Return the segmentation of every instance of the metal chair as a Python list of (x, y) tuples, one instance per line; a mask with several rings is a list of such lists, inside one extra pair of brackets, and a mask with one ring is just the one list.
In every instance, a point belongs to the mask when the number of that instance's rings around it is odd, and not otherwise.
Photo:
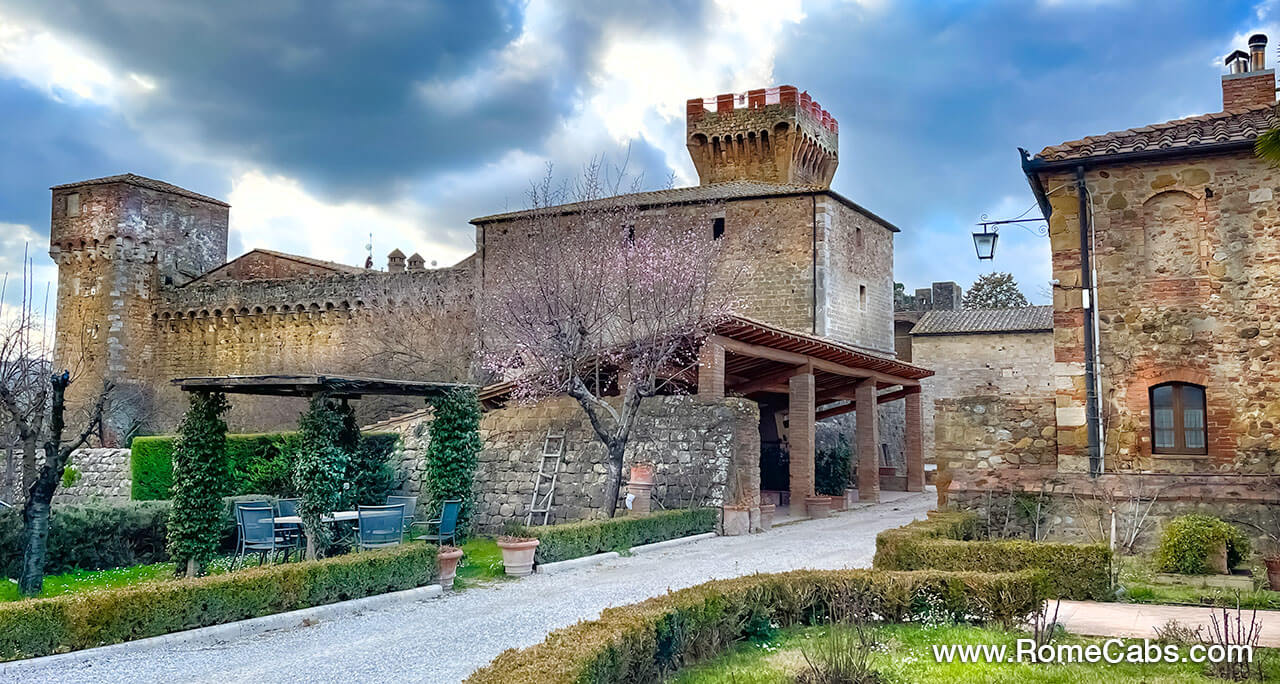
[(232, 567), (249, 552), (260, 554), (259, 566), (266, 562), (268, 555), (285, 548), (276, 534), (273, 511), (269, 505), (262, 503), (257, 505), (238, 503), (235, 508), (238, 536), (237, 552), (232, 562)]
[(411, 526), (415, 519), (417, 498), (408, 496), (388, 496), (386, 500), (386, 505), (404, 505), (404, 510), (405, 526), (407, 530)]
[[(286, 544), (299, 551), (301, 556), (303, 533), (303, 527), (297, 523), (276, 523), (277, 536), (282, 537)], [(277, 499), (276, 504), (276, 517), (297, 516), (298, 499)], [(288, 556), (286, 552), (286, 560)]]
[(404, 528), (404, 506), (400, 504), (381, 506), (357, 506), (358, 527), (357, 532), (357, 549), (363, 550), (393, 546), (400, 544), (403, 538)]
[(458, 518), (463, 500), (445, 500), (443, 504), (440, 517), (435, 519), (412, 523), (412, 525), (435, 525), (437, 529), (436, 533), (429, 533), (413, 538), (417, 540), (426, 540), (442, 543), (447, 539), (452, 544), (456, 544), (456, 530)]

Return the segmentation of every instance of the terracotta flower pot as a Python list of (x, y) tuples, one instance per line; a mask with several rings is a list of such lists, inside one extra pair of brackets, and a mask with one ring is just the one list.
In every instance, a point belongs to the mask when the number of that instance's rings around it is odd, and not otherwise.
[(760, 516), (760, 531), (767, 531), (771, 529), (774, 519), (777, 507), (773, 504), (762, 504), (759, 506)]
[(806, 497), (804, 501), (808, 517), (813, 519), (830, 517), (832, 509), (832, 503), (830, 497), (822, 496), (814, 496), (810, 497)]
[(1210, 573), (1219, 574), (1229, 574), (1229, 569), (1227, 563), (1227, 550), (1225, 541), (1220, 541), (1210, 550), (1206, 558), (1205, 563)]
[(721, 535), (726, 536), (736, 536), (748, 534), (750, 530), (750, 508), (746, 506), (730, 505), (722, 507)]
[(453, 587), (458, 564), (464, 554), (463, 550), (459, 548), (450, 546), (441, 546), (437, 555), (439, 571), (439, 583), (446, 591)]
[(508, 537), (502, 537), (496, 541), (503, 554), (503, 563), (506, 574), (510, 576), (523, 577), (530, 575), (533, 569), (535, 550), (541, 542), (537, 539)]
[(1263, 560), (1266, 567), (1270, 589), (1274, 591), (1280, 591), (1280, 554), (1266, 557)]
[(654, 478), (655, 468), (654, 464), (647, 462), (638, 462), (632, 465), (628, 482), (632, 485), (647, 485), (652, 486), (654, 483)]

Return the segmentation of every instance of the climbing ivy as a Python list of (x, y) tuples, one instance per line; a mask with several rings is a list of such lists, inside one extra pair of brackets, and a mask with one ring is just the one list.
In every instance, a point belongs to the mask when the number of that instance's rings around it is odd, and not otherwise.
[(433, 419), (430, 427), (429, 444), (425, 454), (426, 470), (423, 492), (426, 506), (433, 516), (439, 514), (444, 500), (461, 499), (463, 503), (459, 516), (459, 529), (464, 529), (473, 511), (473, 479), (481, 443), (479, 435), (480, 406), (474, 391), (459, 389), (450, 392), (432, 401)]
[(227, 426), (223, 418), (230, 406), (224, 394), (216, 392), (194, 392), (190, 398), (190, 406), (183, 419), (173, 453), (172, 506), (168, 524), (167, 545), (170, 556), (182, 568), (185, 564), (187, 575), (195, 575), (216, 554), (223, 531), (223, 498), (230, 475), (230, 465), (225, 446)]
[(294, 473), (294, 485), (299, 494), (298, 510), (308, 541), (307, 555), (310, 559), (322, 554), (331, 542), (331, 529), (321, 518), (337, 509), (342, 499), (344, 481), (351, 451), (345, 448), (351, 441), (347, 412), (351, 410), (325, 394), (317, 394), (311, 400), (308, 410), (300, 417), (297, 447), (299, 451)]

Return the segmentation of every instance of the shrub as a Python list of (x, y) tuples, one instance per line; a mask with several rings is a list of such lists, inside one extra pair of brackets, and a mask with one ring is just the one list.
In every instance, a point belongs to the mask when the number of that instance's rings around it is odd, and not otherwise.
[(514, 536), (538, 538), (540, 542), (535, 553), (535, 563), (548, 563), (592, 555), (603, 552), (624, 550), (635, 546), (663, 541), (713, 531), (718, 513), (712, 508), (699, 508), (664, 511), (646, 516), (624, 517), (576, 522), (542, 527), (517, 525), (508, 526), (507, 532)]
[(1079, 600), (1105, 600), (1111, 597), (1110, 565), (1112, 560), (1110, 551), (1105, 545), (1038, 542), (1022, 540), (978, 540), (979, 523), (977, 515), (969, 512), (931, 514), (930, 520), (914, 522), (902, 527), (882, 532), (877, 536), (873, 567), (886, 570), (937, 570), (991, 572), (1009, 572), (1027, 569), (1043, 569), (1049, 578), (1054, 598)]
[(352, 484), (344, 497), (347, 501), (344, 508), (354, 509), (358, 505), (382, 505), (386, 503), (386, 498), (391, 489), (394, 473), (389, 463), (389, 457), (395, 450), (399, 442), (399, 436), (393, 433), (378, 433), (363, 436), (358, 442), (348, 461), (346, 481)]
[(223, 417), (230, 406), (224, 394), (217, 392), (195, 392), (190, 395), (190, 406), (181, 423), (179, 437), (174, 447), (173, 500), (168, 529), (168, 549), (170, 556), (185, 566), (187, 573), (193, 576), (218, 550), (221, 535), (222, 503), (230, 477), (230, 465), (226, 456), (225, 440), (226, 426)]
[(298, 440), (299, 454), (294, 473), (294, 483), (299, 493), (298, 512), (302, 520), (307, 540), (307, 556), (313, 558), (328, 547), (332, 532), (327, 524), (322, 522), (322, 516), (337, 509), (340, 501), (350, 452), (343, 448), (346, 441), (348, 407), (340, 406), (334, 398), (322, 393), (312, 397), (308, 411), (300, 418)]
[(1160, 572), (1186, 574), (1208, 574), (1214, 572), (1207, 564), (1207, 559), (1218, 543), (1226, 544), (1228, 568), (1234, 568), (1248, 556), (1250, 548), (1249, 539), (1236, 527), (1218, 518), (1199, 514), (1190, 514), (1175, 518), (1166, 524), (1155, 557), (1156, 568)]
[(846, 436), (840, 435), (837, 444), (818, 452), (815, 458), (815, 489), (818, 494), (833, 496), (844, 496), (846, 489), (850, 486), (851, 476), (851, 448)]
[(422, 586), (429, 583), (436, 574), (436, 546), (409, 543), (393, 549), (356, 554), (317, 561), (274, 565), (197, 578), (154, 582), (78, 594), (0, 604), (0, 660), (32, 657), (122, 642)]
[[(45, 574), (58, 574), (77, 569), (93, 570), (166, 561), (168, 557), (165, 547), (167, 520), (170, 508), (169, 502), (126, 502), (110, 504), (55, 505), (52, 510), (45, 566)], [(0, 513), (0, 575), (13, 578), (19, 576), (23, 553), (23, 526), (21, 510), (5, 510)]]
[(169, 498), (172, 486), (172, 437), (135, 437), (131, 444), (131, 457), (132, 499), (138, 501), (160, 500)]
[(606, 609), (598, 619), (555, 631), (542, 643), (523, 650), (509, 649), (465, 681), (475, 684), (540, 684), (660, 681), (688, 663), (713, 656), (726, 647), (748, 636), (746, 631), (762, 617), (782, 627), (877, 618), (887, 622), (915, 621), (914, 606), (925, 604), (924, 598), (941, 603), (956, 621), (973, 620), (1011, 625), (1036, 611), (1046, 596), (1045, 578), (1041, 571), (995, 574), (944, 572), (886, 572), (869, 570), (803, 571), (763, 574), (709, 582), (627, 606)]
[(456, 390), (432, 401), (433, 419), (430, 425), (430, 438), (424, 457), (426, 474), (422, 486), (428, 511), (434, 517), (440, 513), (443, 501), (454, 499), (463, 500), (458, 520), (459, 529), (466, 531), (474, 505), (473, 480), (481, 444), (478, 432), (481, 411), (475, 392), (471, 390)]

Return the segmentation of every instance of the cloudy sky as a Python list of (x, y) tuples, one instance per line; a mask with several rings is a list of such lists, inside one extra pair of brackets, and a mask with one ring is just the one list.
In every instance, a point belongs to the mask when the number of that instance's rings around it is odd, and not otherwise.
[[(895, 277), (912, 289), (940, 279), (967, 284), (990, 266), (975, 261), (969, 234), (980, 215), (1017, 216), (1034, 204), (1016, 156), (1019, 145), (1033, 150), (1088, 135), (1219, 110), (1221, 58), (1259, 29), (1280, 43), (1273, 3), (1177, 2), (1058, 0), (979, 2), (660, 0), (656, 2), (355, 0), (234, 0), (192, 3), (163, 0), (0, 0), (0, 271), (18, 272), (25, 243), (36, 253), (36, 280), (52, 280), (52, 265), (46, 258), (50, 185), (126, 172), (162, 179), (231, 202), (231, 256), (262, 246), (359, 265), (370, 232), (379, 264), (394, 246), (448, 265), (472, 251), (471, 217), (524, 206), (524, 190), (549, 162), (569, 174), (594, 155), (623, 160), (651, 186), (697, 183), (683, 143), (685, 99), (784, 83), (806, 89), (840, 120), (840, 165), (833, 188), (899, 225)], [(1008, 227), (993, 267), (1013, 272), (1031, 299), (1042, 302), (1049, 273), (1047, 240)]]

